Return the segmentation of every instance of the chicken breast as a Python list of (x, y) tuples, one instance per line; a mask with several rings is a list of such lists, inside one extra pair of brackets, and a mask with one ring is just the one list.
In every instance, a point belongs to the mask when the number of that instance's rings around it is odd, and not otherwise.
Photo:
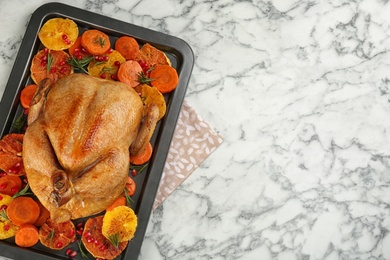
[[(31, 104), (28, 119), (28, 127), (24, 136), (23, 149), (23, 160), (27, 176), (31, 189), (41, 202), (50, 212), (52, 220), (59, 222), (88, 216), (101, 212), (123, 193), (129, 169), (129, 147), (133, 144), (139, 151), (145, 144), (144, 135), (151, 136), (150, 131), (154, 131), (155, 121), (153, 117), (154, 113), (149, 114), (148, 127), (141, 127), (143, 104), (139, 96), (133, 89), (122, 83), (95, 78), (84, 74), (72, 74), (59, 79), (54, 85), (48, 80), (44, 80), (39, 84), (37, 92)], [(137, 141), (137, 136), (141, 136), (142, 141)], [(147, 129), (140, 133), (141, 128)]]

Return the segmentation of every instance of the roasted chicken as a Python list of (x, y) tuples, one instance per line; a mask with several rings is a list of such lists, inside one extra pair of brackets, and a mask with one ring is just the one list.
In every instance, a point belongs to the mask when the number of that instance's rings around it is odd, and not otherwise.
[(146, 146), (154, 130), (158, 116), (158, 107), (152, 106), (146, 117), (142, 119), (143, 105), (140, 97), (132, 88), (122, 83), (95, 78), (84, 74), (72, 74), (60, 79), (54, 83), (46, 79), (39, 83), (38, 89), (31, 104), (28, 119), (28, 126), (24, 137), (23, 148), (23, 156), (24, 166), (31, 189), (41, 202), (50, 212), (52, 220), (59, 222), (88, 216), (101, 212), (123, 193), (129, 169), (129, 150), (134, 154), (141, 153)]

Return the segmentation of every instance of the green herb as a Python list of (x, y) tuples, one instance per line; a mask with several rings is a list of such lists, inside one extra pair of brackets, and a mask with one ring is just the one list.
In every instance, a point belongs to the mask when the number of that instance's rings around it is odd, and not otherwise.
[(135, 170), (139, 173), (141, 173), (145, 170), (148, 165), (146, 162), (145, 164), (137, 166), (135, 165), (130, 165), (130, 170)]
[(98, 37), (94, 39), (94, 42), (100, 44), (102, 48), (103, 46), (104, 48), (106, 41), (105, 39), (101, 37)]
[(29, 184), (25, 184), (27, 185), (21, 190), (12, 196), (13, 199), (14, 197), (14, 199), (20, 196), (30, 195), (34, 194), (32, 192), (28, 192), (29, 186)]
[(86, 254), (83, 248), (83, 243), (82, 245), (81, 241), (77, 240), (79, 250), (82, 256), (82, 258), (90, 259), (89, 258), (87, 254)]
[(51, 55), (50, 54), (49, 52), (47, 55), (47, 64), (46, 69), (47, 67), (47, 71), (48, 73), (51, 69), (53, 64), (53, 59)]
[(48, 236), (47, 235), (46, 241), (50, 239), (50, 247), (52, 247), (53, 241), (55, 231), (53, 228)]
[(108, 235), (108, 239), (111, 243), (113, 246), (117, 248), (119, 245), (119, 234), (115, 234), (111, 235)]
[(75, 57), (76, 56), (71, 56), (71, 58), (67, 60), (67, 63), (71, 65), (74, 69), (82, 71), (87, 74), (88, 74), (87, 70), (85, 68), (94, 58), (93, 56), (87, 57), (85, 57), (80, 60)]
[(4, 209), (3, 208), (0, 212), (0, 218), (1, 216), (4, 220), (9, 221), (9, 219), (6, 213), (6, 210)]
[(141, 72), (137, 74), (138, 78), (138, 82), (142, 84), (147, 84), (154, 80), (155, 79), (149, 78), (147, 77), (143, 71), (141, 71)]
[(104, 67), (101, 71), (101, 73), (106, 72), (110, 72), (114, 70), (114, 68), (110, 67)]
[(13, 129), (14, 127), (15, 132), (19, 133), (23, 132), (23, 129), (25, 125), (26, 121), (26, 117), (23, 112), (15, 121), (12, 125)]
[(125, 190), (124, 192), (126, 200), (126, 204), (129, 208), (131, 205), (131, 203), (135, 202), (134, 201), (128, 194), (128, 190), (129, 191), (126, 187), (124, 188)]

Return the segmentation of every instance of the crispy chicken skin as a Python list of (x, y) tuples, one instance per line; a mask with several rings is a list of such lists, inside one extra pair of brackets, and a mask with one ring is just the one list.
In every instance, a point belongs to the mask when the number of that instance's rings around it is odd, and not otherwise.
[[(84, 74), (72, 74), (59, 79), (54, 85), (47, 79), (39, 83), (37, 92), (30, 106), (30, 111), (28, 117), (28, 126), (24, 137), (23, 148), (23, 158), (27, 176), (31, 189), (41, 202), (50, 212), (52, 218), (56, 223), (88, 216), (101, 212), (123, 193), (128, 174), (129, 164), (129, 146), (137, 153), (145, 146), (145, 135), (150, 137), (156, 123), (153, 117), (156, 113), (154, 108), (149, 114), (149, 119), (142, 119), (143, 104), (138, 94), (130, 87), (122, 83), (95, 78)], [(146, 122), (149, 126), (152, 119), (151, 127), (145, 127)]]

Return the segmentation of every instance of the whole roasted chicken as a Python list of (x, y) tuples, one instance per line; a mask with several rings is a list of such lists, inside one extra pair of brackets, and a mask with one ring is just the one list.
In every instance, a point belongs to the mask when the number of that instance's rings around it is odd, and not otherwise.
[(145, 148), (154, 130), (158, 115), (158, 108), (153, 105), (143, 119), (143, 104), (138, 94), (130, 87), (122, 83), (99, 79), (83, 74), (71, 74), (60, 79), (53, 84), (50, 80), (44, 80), (39, 83), (38, 89), (31, 104), (28, 119), (28, 127), (24, 136), (23, 149), (23, 161), (29, 183), (32, 190), (41, 202), (50, 212), (52, 220), (59, 222), (88, 216), (101, 212), (123, 193), (129, 171), (129, 149), (131, 154), (141, 153)]

